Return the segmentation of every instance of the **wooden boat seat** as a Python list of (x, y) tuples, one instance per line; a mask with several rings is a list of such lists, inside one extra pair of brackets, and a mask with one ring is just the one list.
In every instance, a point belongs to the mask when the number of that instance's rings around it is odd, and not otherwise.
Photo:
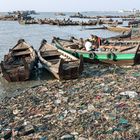
[(124, 52), (130, 53), (132, 52), (136, 52), (136, 47), (127, 47), (129, 48), (121, 49), (120, 52), (126, 51)]
[(17, 51), (26, 50), (30, 48), (26, 45), (27, 44), (22, 43), (18, 45), (14, 48), (13, 47), (13, 51)]
[(27, 51), (15, 52), (13, 52), (13, 56), (19, 56), (26, 55), (30, 55), (31, 52), (29, 50)]
[(56, 50), (55, 51), (53, 50), (54, 51), (49, 51), (41, 52), (42, 57), (45, 57), (56, 56), (54, 57), (59, 56), (62, 54), (60, 53)]
[(13, 49), (14, 52), (21, 51), (25, 51), (29, 49), (26, 47), (23, 48), (17, 48)]
[(110, 50), (114, 50), (119, 52), (128, 51), (128, 49), (131, 53), (134, 49), (135, 48), (137, 47), (135, 46), (129, 46), (131, 47), (125, 46), (100, 46), (100, 48)]
[(18, 67), (24, 66), (24, 64), (13, 64), (12, 66), (10, 65), (4, 65), (4, 69), (5, 67), (6, 71), (8, 70), (11, 71), (9, 70), (14, 69)]
[(15, 66), (17, 67), (13, 67), (9, 69), (6, 69), (7, 74), (8, 73), (12, 73), (21, 69), (24, 69), (24, 66)]
[(58, 63), (60, 59), (52, 59), (47, 61), (51, 62), (50, 63), (54, 64)]
[(63, 46), (64, 48), (68, 48), (68, 47), (72, 49), (78, 49), (80, 47), (75, 43), (71, 43), (73, 44), (68, 44)]
[(77, 63), (67, 63), (63, 64), (63, 69), (66, 70), (70, 69), (75, 68), (77, 67)]

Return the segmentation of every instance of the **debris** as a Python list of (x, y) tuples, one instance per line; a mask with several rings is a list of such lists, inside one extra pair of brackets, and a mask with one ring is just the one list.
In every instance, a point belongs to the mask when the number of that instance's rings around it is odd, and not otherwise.
[(131, 98), (134, 98), (138, 96), (138, 93), (134, 91), (124, 91), (126, 92), (121, 92), (120, 95), (127, 95)]
[(68, 135), (63, 135), (61, 138), (61, 140), (75, 140), (74, 136), (72, 135), (66, 134)]
[(20, 137), (21, 136), (30, 135), (30, 134), (35, 132), (35, 130), (33, 126), (31, 125), (28, 125), (24, 126), (24, 128), (20, 131), (19, 132)]
[[(86, 69), (84, 70), (84, 74), (78, 79), (71, 80), (65, 81), (56, 81), (58, 80), (48, 81), (43, 85), (37, 86), (33, 88), (29, 88), (25, 90), (18, 95), (13, 98), (7, 98), (1, 103), (0, 108), (0, 136), (2, 136), (2, 131), (8, 129), (10, 134), (11, 128), (17, 133), (16, 138), (19, 139), (31, 139), (34, 137), (40, 140), (58, 139), (69, 140), (85, 140), (116, 139), (114, 138), (123, 139), (134, 139), (139, 138), (140, 127), (139, 123), (140, 119), (140, 114), (139, 110), (140, 106), (140, 99), (139, 95), (140, 89), (140, 82), (139, 78), (133, 79), (131, 74), (139, 70), (139, 66), (132, 67), (128, 69), (123, 67), (117, 67), (108, 68), (108, 66), (89, 64), (85, 64)], [(5, 133), (7, 137), (11, 138), (12, 136)], [(120, 71), (125, 71), (120, 77)], [(102, 72), (98, 71), (102, 68)], [(117, 68), (117, 71), (113, 70)]]
[(15, 109), (17, 110), (13, 110), (13, 114), (16, 115), (19, 113), (19, 110)]

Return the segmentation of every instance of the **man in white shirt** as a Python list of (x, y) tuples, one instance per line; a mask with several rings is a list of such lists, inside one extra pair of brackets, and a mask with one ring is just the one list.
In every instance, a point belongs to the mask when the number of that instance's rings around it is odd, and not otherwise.
[(93, 50), (92, 45), (92, 44), (88, 38), (85, 43), (86, 52), (87, 51), (92, 51)]

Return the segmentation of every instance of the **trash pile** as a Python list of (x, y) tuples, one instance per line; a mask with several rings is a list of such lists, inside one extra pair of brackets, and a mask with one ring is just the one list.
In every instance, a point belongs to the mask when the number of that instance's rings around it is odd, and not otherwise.
[(53, 80), (38, 86), (32, 87), (23, 91), (20, 95), (11, 98), (7, 97), (3, 101), (0, 105), (0, 138), (8, 139), (11, 138), (19, 139), (23, 140), (28, 139), (33, 139), (46, 140), (50, 139), (73, 140), (102, 140), (100, 139), (108, 140), (112, 139), (113, 140), (119, 139), (136, 140), (140, 139), (140, 104), (140, 66), (127, 67), (105, 66), (101, 65), (85, 64), (85, 69), (82, 76), (79, 79), (64, 81)]

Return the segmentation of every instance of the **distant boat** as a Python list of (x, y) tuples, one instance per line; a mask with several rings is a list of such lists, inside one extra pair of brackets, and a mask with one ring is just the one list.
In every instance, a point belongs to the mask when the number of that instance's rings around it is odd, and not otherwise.
[(65, 16), (67, 15), (61, 12), (58, 12), (54, 14), (57, 16)]
[(9, 15), (27, 15), (25, 16), (30, 15), (32, 14), (33, 15), (39, 14), (34, 10), (29, 10), (25, 11), (18, 11), (8, 12)]
[(140, 13), (140, 10), (138, 10), (134, 8), (135, 9), (129, 10), (120, 10), (117, 12), (122, 13), (132, 13), (130, 14), (134, 13), (132, 14)]
[(128, 27), (116, 26), (106, 26), (107, 30), (115, 32), (130, 32), (131, 30), (132, 29)]

